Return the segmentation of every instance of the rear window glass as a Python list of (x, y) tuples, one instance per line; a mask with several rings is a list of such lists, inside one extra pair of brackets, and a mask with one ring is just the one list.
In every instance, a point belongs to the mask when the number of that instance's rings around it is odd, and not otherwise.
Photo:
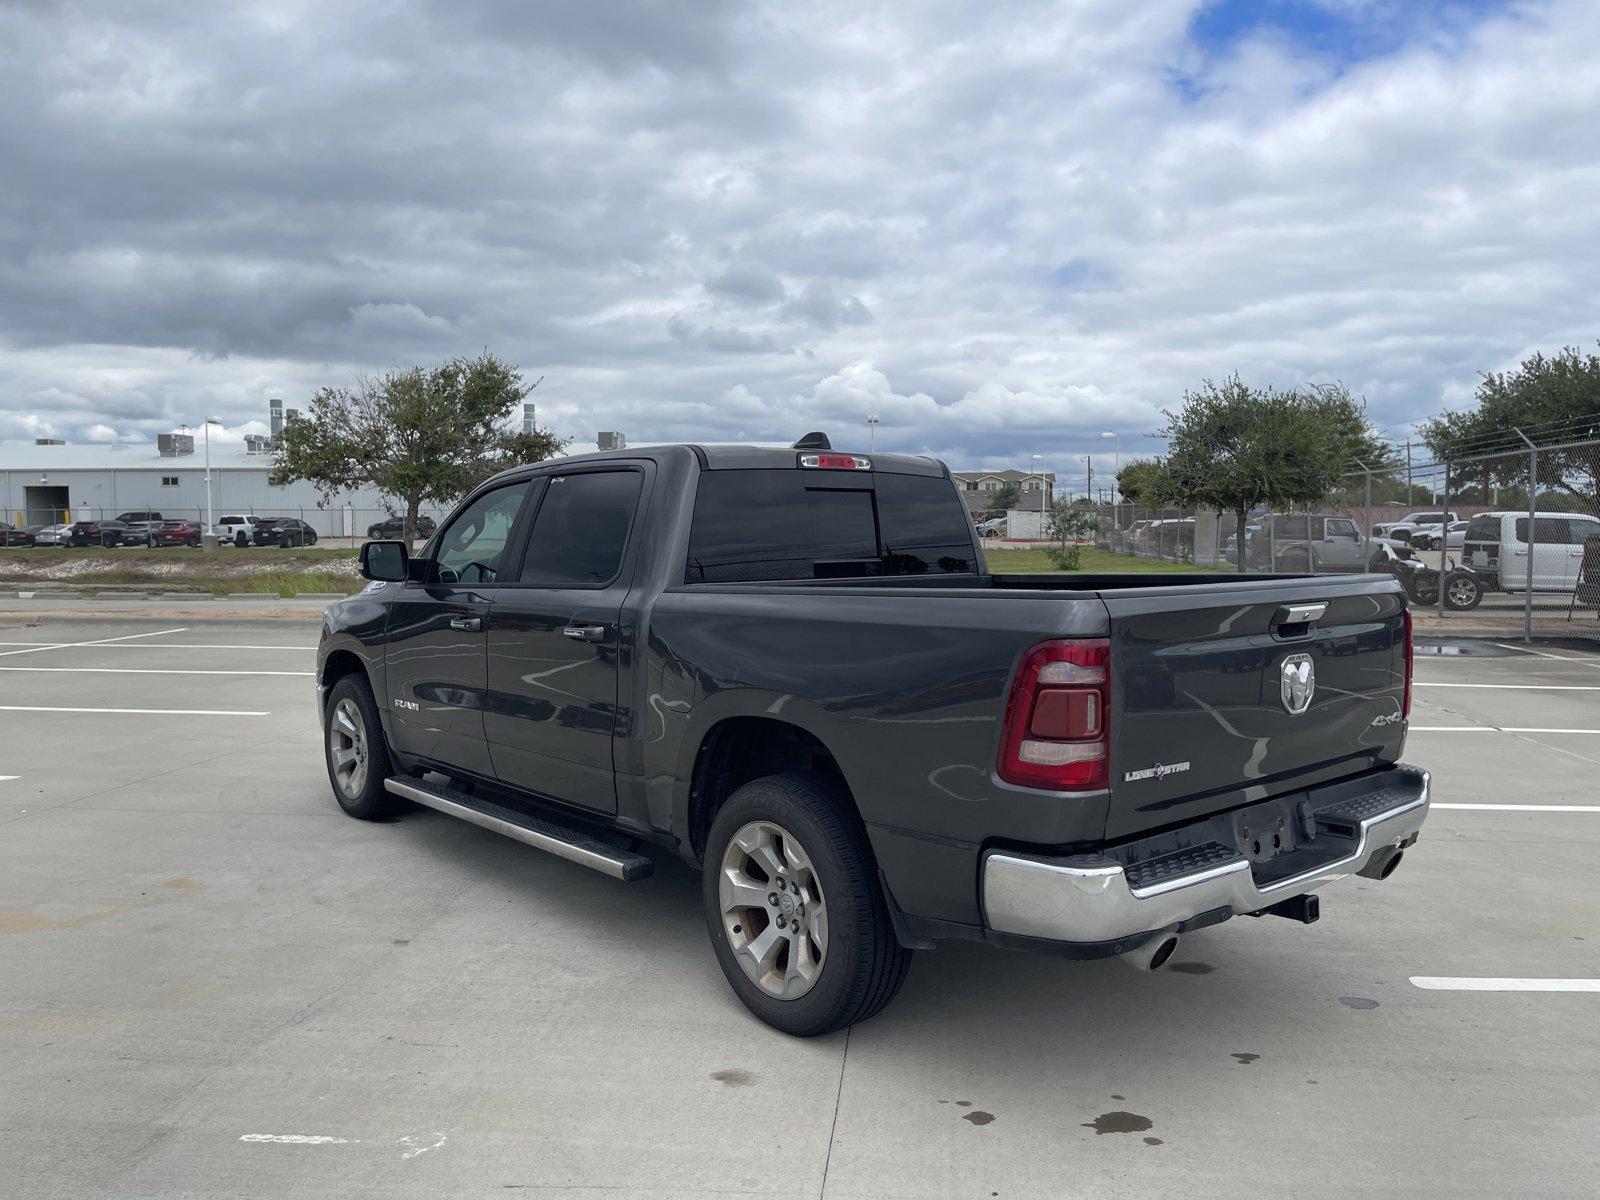
[(738, 582), (975, 572), (977, 568), (968, 513), (948, 479), (883, 473), (873, 476), (873, 487), (841, 487), (824, 472), (782, 470), (708, 471), (700, 477), (685, 575), (687, 582)]
[(1464, 540), (1489, 542), (1498, 543), (1500, 535), (1500, 518), (1489, 516), (1474, 517), (1468, 522), (1464, 536)]

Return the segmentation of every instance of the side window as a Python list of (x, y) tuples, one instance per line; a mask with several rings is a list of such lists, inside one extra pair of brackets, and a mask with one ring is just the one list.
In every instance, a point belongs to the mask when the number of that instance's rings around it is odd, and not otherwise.
[(1574, 517), (1569, 519), (1569, 544), (1582, 545), (1587, 538), (1600, 537), (1600, 522), (1592, 519)]
[(524, 481), (493, 490), (477, 498), (451, 522), (440, 539), (434, 557), (436, 579), (442, 583), (488, 583), (496, 581), (512, 526), (530, 484)]
[(1347, 519), (1329, 519), (1326, 524), (1327, 537), (1331, 538), (1349, 540), (1358, 540), (1359, 536), (1354, 522)]
[(551, 587), (603, 586), (617, 577), (639, 497), (643, 474), (635, 470), (612, 470), (551, 476), (531, 531), (520, 577), (522, 583)]
[[(1547, 517), (1536, 517), (1533, 530), (1535, 544), (1566, 544), (1570, 541), (1569, 524), (1565, 518)], [(1528, 543), (1528, 518), (1523, 517), (1516, 520), (1515, 535), (1517, 542)]]

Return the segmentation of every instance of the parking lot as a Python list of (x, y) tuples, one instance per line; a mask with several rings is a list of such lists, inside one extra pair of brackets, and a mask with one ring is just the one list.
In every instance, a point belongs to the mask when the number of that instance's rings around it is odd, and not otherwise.
[(1240, 919), (1186, 937), (1169, 971), (1142, 976), (1115, 962), (1077, 964), (959, 943), (919, 955), (901, 997), (878, 1019), (823, 1040), (793, 1041), (754, 1021), (726, 987), (706, 943), (695, 875), (666, 858), (650, 880), (627, 886), (421, 808), (389, 825), (348, 820), (330, 798), (312, 706), (313, 620), (39, 619), (0, 615), (0, 1196), (25, 1197), (770, 1196), (913, 1197), (1360, 1195), (1595, 1196), (1600, 1154), (1595, 1091), (1600, 1065), (1600, 655), (1561, 646), (1420, 655), (1408, 758), (1434, 772), (1436, 809), (1392, 881), (1348, 879), (1325, 890), (1320, 924)]

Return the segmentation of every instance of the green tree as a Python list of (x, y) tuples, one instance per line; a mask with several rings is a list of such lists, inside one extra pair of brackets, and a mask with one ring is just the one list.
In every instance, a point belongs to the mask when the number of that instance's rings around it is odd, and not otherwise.
[(1020, 499), (1020, 491), (1016, 483), (1006, 482), (994, 491), (990, 503), (990, 511), (998, 515), (1003, 515), (1007, 512), (1019, 507)]
[[(1540, 446), (1600, 439), (1600, 356), (1567, 346), (1552, 357), (1534, 353), (1514, 371), (1484, 375), (1477, 390), (1475, 408), (1442, 416), (1422, 424), (1418, 432), (1438, 460), (1462, 465), (1452, 471), (1452, 482), (1489, 488), (1526, 487), (1528, 456), (1519, 428)], [(1591, 445), (1572, 450), (1541, 449), (1539, 460), (1539, 490), (1564, 493), (1573, 509), (1595, 512), (1600, 491), (1600, 453)]]
[(540, 461), (560, 452), (564, 444), (548, 431), (512, 432), (507, 423), (515, 408), (538, 385), (525, 383), (519, 370), (487, 352), (475, 358), (459, 357), (432, 368), (411, 367), (357, 380), (355, 388), (323, 388), (313, 396), (306, 414), (288, 421), (278, 444), (269, 482), (278, 486), (301, 479), (313, 483), (322, 506), (343, 492), (370, 486), (404, 507), (404, 538), (413, 541), (422, 503), (451, 503), (497, 470), (521, 463)]
[(1094, 533), (1098, 525), (1098, 514), (1091, 506), (1065, 499), (1054, 499), (1047, 509), (1045, 536), (1057, 540), (1058, 546), (1045, 548), (1047, 557), (1061, 570), (1075, 570), (1080, 566), (1081, 549), (1080, 540)]
[(1133, 459), (1122, 465), (1116, 477), (1118, 493), (1128, 502), (1141, 507), (1159, 507), (1169, 503), (1171, 496), (1171, 480), (1164, 460), (1159, 458)]
[[(1394, 457), (1366, 424), (1364, 405), (1340, 385), (1318, 385), (1282, 392), (1274, 388), (1252, 389), (1235, 374), (1217, 385), (1208, 379), (1198, 391), (1186, 392), (1179, 410), (1166, 412), (1169, 453), (1165, 461), (1168, 494), (1177, 504), (1204, 506), (1235, 514), (1237, 545), (1244, 547), (1247, 516), (1252, 507), (1321, 504), (1358, 460), (1370, 466), (1386, 466)], [(1240, 553), (1239, 571), (1245, 570), (1244, 555)]]

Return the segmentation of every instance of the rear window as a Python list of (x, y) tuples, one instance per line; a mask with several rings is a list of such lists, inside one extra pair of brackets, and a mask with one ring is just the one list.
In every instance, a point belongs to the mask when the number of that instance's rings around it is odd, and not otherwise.
[(977, 571), (969, 516), (956, 491), (946, 478), (878, 473), (867, 488), (863, 479), (792, 469), (708, 471), (700, 476), (685, 575), (687, 582), (739, 582), (955, 573), (968, 575)]
[(1464, 541), (1473, 541), (1498, 543), (1500, 536), (1500, 518), (1492, 516), (1480, 516), (1471, 519), (1467, 524), (1464, 536)]

